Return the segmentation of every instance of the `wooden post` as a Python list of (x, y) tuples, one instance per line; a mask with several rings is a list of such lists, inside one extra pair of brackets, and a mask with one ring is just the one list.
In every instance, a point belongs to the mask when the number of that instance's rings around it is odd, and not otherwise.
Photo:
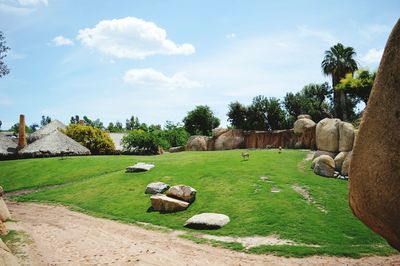
[(26, 145), (27, 147), (27, 142), (25, 128), (25, 118), (23, 114), (20, 114), (19, 131), (18, 147), (17, 148), (18, 150), (23, 149)]

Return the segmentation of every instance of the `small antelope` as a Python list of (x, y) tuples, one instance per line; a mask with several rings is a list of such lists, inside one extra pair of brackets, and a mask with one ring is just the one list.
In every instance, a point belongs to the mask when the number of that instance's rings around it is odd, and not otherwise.
[(282, 147), (280, 146), (279, 145), (279, 149), (278, 153), (280, 154), (282, 151)]
[(242, 156), (244, 160), (248, 160), (250, 155), (248, 152), (242, 152), (241, 155)]

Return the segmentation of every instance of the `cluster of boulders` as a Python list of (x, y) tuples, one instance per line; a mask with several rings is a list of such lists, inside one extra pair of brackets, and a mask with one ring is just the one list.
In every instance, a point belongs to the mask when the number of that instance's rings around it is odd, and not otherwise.
[(347, 179), (352, 156), (352, 151), (357, 132), (351, 123), (341, 121), (340, 119), (326, 118), (316, 124), (316, 145), (318, 150), (314, 154), (313, 160), (311, 166), (316, 174), (327, 177), (337, 177), (343, 179)]
[(197, 191), (193, 188), (189, 186), (183, 185), (177, 185), (170, 187), (169, 185), (162, 182), (154, 182), (147, 185), (145, 192), (147, 194), (153, 194), (150, 198), (152, 207), (153, 210), (158, 211), (164, 213), (168, 213), (186, 210), (189, 206), (195, 199)]

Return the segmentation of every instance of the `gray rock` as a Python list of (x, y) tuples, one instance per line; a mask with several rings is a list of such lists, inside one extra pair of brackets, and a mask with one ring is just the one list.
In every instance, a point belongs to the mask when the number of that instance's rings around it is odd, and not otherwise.
[(185, 222), (184, 226), (189, 228), (198, 229), (218, 229), (230, 222), (230, 220), (228, 216), (223, 214), (213, 213), (203, 213), (201, 214), (195, 215), (190, 218)]
[(322, 150), (332, 152), (337, 152), (339, 148), (339, 127), (340, 119), (336, 119), (326, 118), (320, 121), (319, 121), (316, 127), (316, 143), (318, 150)]
[(150, 197), (152, 206), (153, 209), (157, 211), (168, 213), (180, 211), (184, 210), (188, 208), (189, 204), (188, 202), (183, 201), (173, 198), (167, 196), (162, 194), (158, 194)]
[(132, 166), (128, 166), (126, 169), (126, 172), (141, 172), (148, 171), (154, 167), (154, 165), (153, 164), (149, 164), (140, 162)]
[(328, 177), (333, 177), (335, 173), (335, 164), (334, 159), (327, 155), (322, 155), (313, 160), (314, 169), (314, 172), (318, 175)]
[(175, 185), (168, 189), (168, 190), (166, 193), (166, 195), (181, 200), (191, 203), (192, 202), (195, 200), (196, 193), (197, 191), (193, 188), (189, 186), (183, 185)]
[(322, 155), (327, 155), (333, 158), (334, 159), (336, 157), (337, 153), (325, 151), (319, 150), (315, 152), (312, 159), (313, 160), (318, 157)]
[(315, 122), (310, 119), (306, 118), (301, 118), (297, 120), (296, 120), (294, 124), (294, 132), (296, 135), (300, 135), (303, 134), (304, 128), (311, 127), (315, 126), (316, 124)]
[(154, 182), (149, 184), (148, 184), (145, 191), (145, 194), (157, 194), (165, 192), (169, 187), (169, 185), (162, 182)]
[(303, 119), (304, 118), (312, 120), (312, 117), (310, 115), (306, 114), (301, 114), (297, 116), (297, 119)]
[(355, 137), (354, 130), (354, 126), (350, 123), (341, 121), (339, 124), (339, 151), (344, 152), (348, 152), (352, 150), (353, 149), (354, 137)]
[(340, 152), (334, 159), (335, 163), (335, 167), (336, 171), (339, 171), (340, 172), (342, 168), (342, 165), (348, 154), (348, 152)]
[(181, 152), (185, 150), (185, 147), (183, 146), (178, 146), (176, 147), (171, 147), (169, 150), (170, 154), (171, 153)]

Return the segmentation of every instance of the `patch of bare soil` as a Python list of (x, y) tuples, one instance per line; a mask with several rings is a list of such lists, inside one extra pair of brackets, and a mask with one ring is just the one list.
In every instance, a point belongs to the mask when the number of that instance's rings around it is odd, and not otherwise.
[(259, 255), (243, 253), (221, 248), (217, 248), (206, 245), (197, 244), (189, 240), (183, 239), (172, 232), (165, 232), (149, 230), (136, 225), (123, 224), (115, 221), (92, 217), (82, 213), (74, 212), (62, 206), (54, 206), (32, 203), (15, 203), (9, 202), (8, 206), (15, 222), (7, 222), (8, 228), (24, 231), (30, 236), (31, 242), (27, 244), (27, 258), (21, 260), (23, 265), (164, 265), (266, 265), (400, 265), (400, 256), (382, 257), (368, 257), (357, 259), (317, 256), (302, 258), (288, 258), (271, 255)]
[(298, 169), (303, 172), (305, 172), (305, 168), (307, 161), (313, 160), (312, 159), (314, 155), (314, 152), (312, 151), (310, 151), (307, 155), (305, 159), (301, 161), (298, 165)]
[(290, 240), (282, 239), (278, 236), (274, 235), (266, 236), (258, 236), (242, 237), (220, 236), (211, 235), (203, 234), (205, 235), (200, 235), (201, 238), (209, 239), (210, 240), (214, 240), (222, 242), (233, 243), (235, 242), (240, 244), (247, 249), (263, 245), (289, 245), (302, 246), (306, 246), (319, 247), (316, 245), (309, 245), (295, 242)]
[(293, 190), (300, 194), (308, 203), (313, 204), (322, 212), (325, 213), (327, 213), (327, 211), (321, 204), (317, 203), (314, 199), (305, 188), (298, 186), (300, 185), (295, 184), (293, 185), (292, 186)]

